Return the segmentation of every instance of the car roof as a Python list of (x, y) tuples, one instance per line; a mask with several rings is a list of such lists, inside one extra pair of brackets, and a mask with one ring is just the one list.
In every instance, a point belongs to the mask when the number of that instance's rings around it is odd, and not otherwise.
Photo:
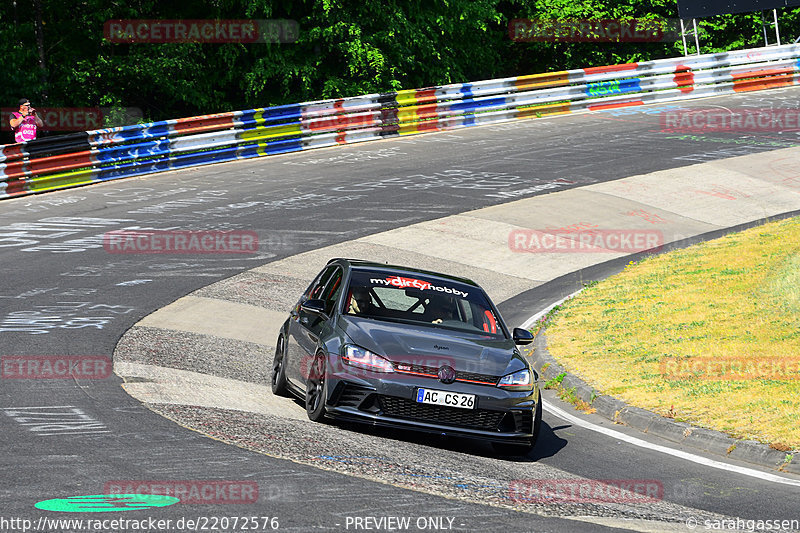
[(353, 269), (362, 270), (376, 270), (392, 274), (402, 274), (407, 273), (420, 274), (445, 280), (455, 281), (464, 284), (479, 288), (481, 287), (476, 283), (468, 278), (459, 277), (432, 271), (397, 265), (393, 265), (356, 259), (342, 258), (334, 258), (327, 263), (330, 264), (337, 262), (342, 263)]

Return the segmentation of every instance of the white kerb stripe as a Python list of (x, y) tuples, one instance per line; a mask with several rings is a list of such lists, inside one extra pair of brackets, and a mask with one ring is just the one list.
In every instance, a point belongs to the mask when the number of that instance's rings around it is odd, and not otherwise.
[(559, 408), (543, 402), (543, 408), (554, 415), (575, 425), (597, 432), (633, 445), (669, 455), (709, 467), (741, 474), (747, 476), (776, 483), (800, 487), (800, 480), (792, 479), (766, 472), (722, 462), (645, 441), (645, 440), (630, 436), (612, 429), (593, 424), (568, 413)]

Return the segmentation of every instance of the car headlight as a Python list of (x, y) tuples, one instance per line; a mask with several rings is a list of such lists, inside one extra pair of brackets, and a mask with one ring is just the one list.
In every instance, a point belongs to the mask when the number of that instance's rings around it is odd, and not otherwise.
[(527, 391), (533, 389), (534, 381), (532, 372), (528, 369), (524, 369), (504, 376), (498, 382), (497, 386), (503, 389), (510, 390)]
[(347, 365), (376, 372), (383, 372), (387, 373), (394, 372), (393, 364), (386, 359), (358, 346), (350, 345), (345, 345), (342, 357), (343, 362)]

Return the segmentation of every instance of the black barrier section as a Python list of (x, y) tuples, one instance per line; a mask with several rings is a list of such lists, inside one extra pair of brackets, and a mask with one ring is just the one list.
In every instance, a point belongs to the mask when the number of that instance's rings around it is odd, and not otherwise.
[(800, 0), (683, 0), (678, 0), (678, 4), (679, 16), (683, 19), (702, 18), (717, 15), (751, 12), (765, 10), (769, 10), (788, 7), (800, 6)]
[(87, 150), (91, 149), (88, 139), (88, 132), (77, 132), (64, 135), (52, 136), (26, 142), (25, 150), (31, 158), (42, 157)]
[(391, 108), (395, 108), (399, 105), (396, 99), (397, 93), (395, 92), (388, 93), (383, 93), (379, 94), (376, 100), (380, 105), (382, 109)]

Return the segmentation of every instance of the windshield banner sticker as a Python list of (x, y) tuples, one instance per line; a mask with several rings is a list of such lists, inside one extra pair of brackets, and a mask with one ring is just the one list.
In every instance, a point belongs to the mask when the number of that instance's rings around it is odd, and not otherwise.
[(422, 290), (431, 290), (455, 295), (464, 298), (468, 297), (468, 293), (453, 288), (434, 286), (429, 282), (411, 278), (406, 278), (398, 276), (393, 276), (385, 279), (378, 279), (374, 278), (370, 279), (370, 283), (376, 285), (385, 285), (401, 288), (416, 288)]

